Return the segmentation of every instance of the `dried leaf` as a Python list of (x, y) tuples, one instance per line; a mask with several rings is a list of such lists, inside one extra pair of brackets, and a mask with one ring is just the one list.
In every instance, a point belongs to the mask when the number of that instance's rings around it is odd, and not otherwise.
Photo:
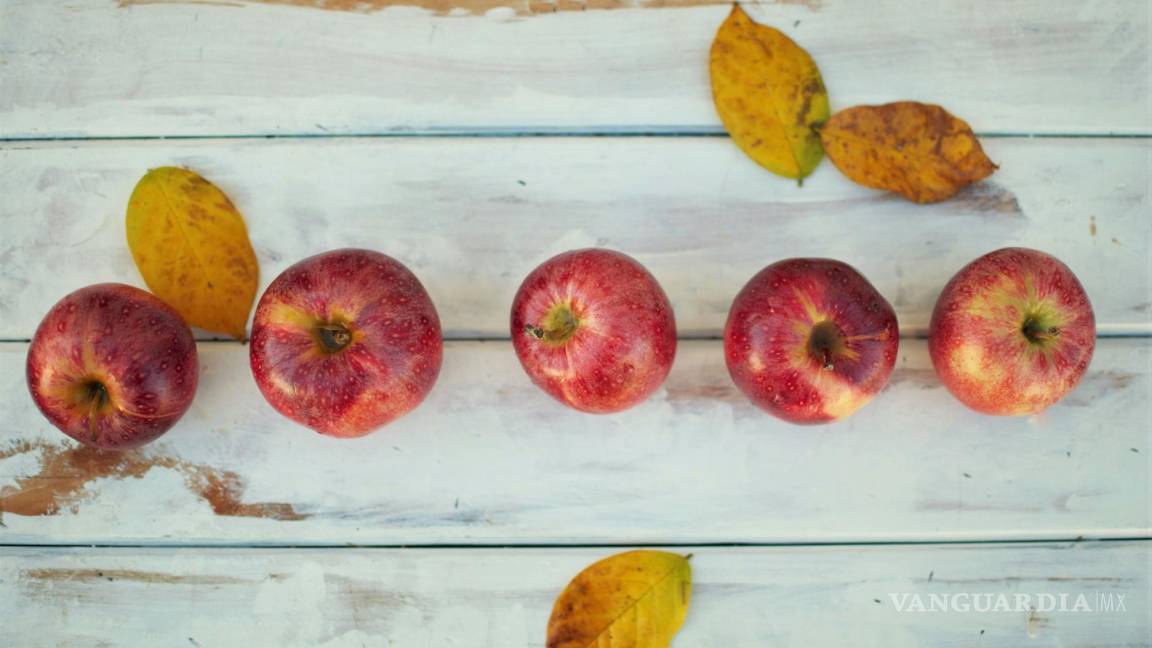
[(244, 339), (247, 320), (257, 291), (258, 265), (241, 215), (222, 191), (196, 173), (176, 167), (163, 167), (151, 170), (139, 181), (129, 201), (126, 222), (128, 243), (137, 266), (150, 290), (178, 311), (190, 325)]
[(850, 179), (865, 186), (897, 192), (915, 202), (928, 203), (946, 199), (961, 189), (992, 174), (998, 168), (985, 155), (978, 140), (968, 124), (939, 106), (906, 101), (877, 106), (858, 106), (838, 112), (819, 130), (825, 150), (832, 161)]
[(691, 571), (687, 557), (672, 553), (646, 550), (622, 553), (596, 562), (577, 575), (556, 600), (548, 626), (547, 648), (667, 648), (685, 620), (691, 595)]
[(791, 178), (802, 179), (814, 170), (822, 158), (821, 140), (812, 128), (827, 120), (830, 114), (827, 93), (818, 68), (809, 54), (779, 30), (753, 22), (737, 4), (718, 31), (711, 47), (710, 68), (714, 102), (725, 128), (738, 146), (757, 163), (776, 174)]

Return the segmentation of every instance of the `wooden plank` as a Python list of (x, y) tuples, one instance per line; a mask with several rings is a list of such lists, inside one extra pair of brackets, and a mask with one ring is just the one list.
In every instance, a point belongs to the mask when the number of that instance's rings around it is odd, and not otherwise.
[(671, 297), (682, 336), (719, 336), (732, 298), (754, 273), (770, 262), (792, 256), (837, 257), (858, 267), (896, 307), (904, 333), (923, 336), (938, 292), (954, 272), (979, 255), (1002, 246), (1021, 245), (1046, 250), (1065, 260), (1087, 286), (1102, 334), (1152, 333), (1152, 284), (1148, 262), (1152, 141), (1136, 139), (992, 139), (986, 144), (1001, 169), (991, 180), (948, 202), (925, 207), (851, 184), (826, 163), (802, 188), (764, 172), (724, 139), (705, 138), (450, 138), (116, 143), (8, 145), (0, 149), (0, 175), (7, 190), (0, 204), (0, 339), (28, 339), (49, 307), (67, 292), (99, 280), (143, 285), (126, 246), (123, 219), (128, 196), (147, 168), (168, 164), (186, 165), (202, 172), (230, 194), (246, 217), (261, 265), (264, 286), (291, 262), (341, 246), (372, 247), (409, 264), (429, 289), (449, 338), (507, 337), (508, 308), (519, 283), (535, 265), (562, 250), (604, 245), (632, 254), (651, 269)]
[[(330, 549), (266, 551), (243, 549), (3, 549), (0, 565), (0, 624), (7, 642), (16, 646), (177, 646), (274, 645), (285, 646), (459, 646), (501, 648), (542, 646), (554, 596), (586, 565), (616, 549), (413, 550)], [(726, 548), (676, 548), (692, 554), (694, 589), (688, 618), (674, 645), (760, 648), (765, 645), (1002, 646), (1148, 646), (1151, 550), (1148, 542), (1097, 543), (1018, 545)], [(947, 611), (918, 612), (907, 609), (916, 596), (928, 610), (934, 594)], [(1072, 612), (1081, 595), (1087, 609)], [(1006, 602), (995, 612), (1000, 595)]]
[(76, 543), (419, 544), (558, 542), (789, 542), (1008, 539), (1058, 539), (1151, 536), (1149, 475), (1152, 339), (1101, 340), (1091, 371), (1077, 391), (1043, 415), (1025, 420), (988, 417), (968, 411), (937, 382), (922, 341), (905, 341), (892, 383), (874, 402), (842, 423), (818, 428), (789, 426), (752, 407), (731, 384), (718, 341), (683, 342), (667, 385), (640, 407), (614, 416), (591, 416), (564, 409), (529, 383), (507, 342), (449, 342), (442, 375), (428, 400), (411, 415), (369, 437), (342, 441), (319, 436), (280, 417), (262, 399), (248, 371), (247, 349), (235, 343), (201, 343), (201, 389), (191, 410), (175, 429), (142, 452), (101, 457), (76, 449), (39, 415), (24, 390), (25, 344), (0, 344), (0, 489), (4, 496), (0, 542), (32, 544)]
[[(8, 0), (0, 6), (0, 137), (389, 133), (428, 129), (505, 130), (545, 129), (606, 131), (719, 129), (708, 83), (707, 48), (730, 7), (720, 0), (649, 1), (421, 0), (326, 1), (75, 0), (65, 3), (36, 0)], [(1120, 0), (1091, 6), (1035, 0), (1009, 3), (955, 0), (925, 8), (914, 0), (859, 3), (853, 0), (749, 3), (752, 17), (781, 28), (814, 54), (837, 107), (906, 99), (928, 100), (947, 106), (983, 132), (1070, 133), (1152, 133), (1149, 11), (1145, 0)], [(359, 12), (323, 11), (313, 6), (381, 7), (392, 4), (434, 8), (451, 18), (411, 7)], [(628, 7), (698, 3), (711, 6), (637, 10)]]

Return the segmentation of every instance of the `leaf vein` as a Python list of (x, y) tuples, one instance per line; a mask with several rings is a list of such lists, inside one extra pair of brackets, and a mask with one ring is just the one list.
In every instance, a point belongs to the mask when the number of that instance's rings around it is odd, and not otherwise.
[(199, 255), (177, 214), (178, 213), (166, 188), (165, 183), (158, 180), (157, 185), (169, 208), (169, 217), (176, 225), (185, 243), (202, 274), (205, 282), (211, 282), (211, 277), (205, 264)]
[(668, 570), (668, 572), (655, 582), (629, 605), (607, 624), (596, 636), (591, 639), (590, 643), (586, 644), (586, 648), (590, 648), (596, 644), (604, 633), (611, 629), (615, 624), (629, 612), (633, 610), (654, 591), (671, 576), (680, 569), (680, 565), (676, 565)]

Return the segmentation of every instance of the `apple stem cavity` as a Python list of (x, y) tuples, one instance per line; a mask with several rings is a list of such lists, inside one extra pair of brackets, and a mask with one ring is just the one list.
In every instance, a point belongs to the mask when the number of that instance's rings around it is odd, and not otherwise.
[(86, 382), (82, 386), (82, 400), (91, 405), (94, 411), (100, 410), (109, 402), (110, 398), (107, 388), (103, 383), (97, 380), (91, 380)]
[(325, 352), (330, 354), (339, 352), (345, 348), (350, 344), (352, 338), (351, 334), (344, 325), (337, 323), (325, 324), (316, 327), (316, 336)]
[(823, 369), (832, 371), (835, 367), (833, 359), (840, 352), (844, 345), (844, 337), (838, 326), (834, 322), (825, 320), (814, 325), (809, 336), (809, 351), (821, 364)]
[(571, 339), (579, 327), (580, 322), (568, 304), (558, 304), (547, 312), (540, 325), (527, 325), (525, 329), (526, 333), (536, 339), (559, 345), (564, 343)]

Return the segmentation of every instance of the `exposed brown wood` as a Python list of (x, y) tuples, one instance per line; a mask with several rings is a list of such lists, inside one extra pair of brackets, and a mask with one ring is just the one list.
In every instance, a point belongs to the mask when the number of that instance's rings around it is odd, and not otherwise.
[(39, 473), (17, 479), (15, 485), (0, 488), (0, 513), (28, 516), (54, 515), (64, 510), (77, 510), (85, 495), (85, 486), (100, 478), (138, 479), (154, 468), (161, 467), (180, 471), (190, 490), (208, 502), (215, 513), (222, 516), (255, 517), (283, 520), (301, 520), (308, 517), (297, 512), (291, 504), (275, 502), (243, 503), (244, 480), (234, 472), (217, 470), (208, 466), (189, 463), (172, 457), (152, 454), (145, 450), (135, 450), (120, 452), (98, 450), (66, 442), (62, 445), (18, 441), (0, 452), (0, 460), (20, 454), (36, 452), (40, 454), (41, 466)]

